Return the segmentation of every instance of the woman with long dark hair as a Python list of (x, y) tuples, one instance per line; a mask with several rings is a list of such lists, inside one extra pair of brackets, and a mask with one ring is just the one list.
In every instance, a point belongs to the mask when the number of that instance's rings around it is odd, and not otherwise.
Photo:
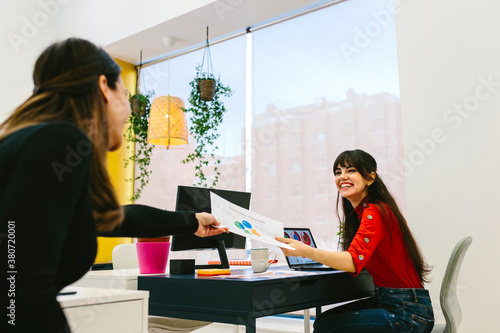
[(0, 216), (1, 234), (6, 235), (9, 228), (9, 253), (7, 247), (7, 241), (1, 240), (3, 282), (9, 281), (7, 288), (3, 288), (2, 309), (8, 313), (2, 316), (2, 325), (15, 332), (41, 332), (66, 333), (71, 331), (56, 297), (62, 288), (78, 280), (90, 269), (97, 251), (96, 236), (154, 237), (184, 233), (194, 233), (201, 237), (227, 232), (227, 228), (214, 228), (221, 223), (210, 214), (189, 212), (170, 212), (142, 205), (120, 206), (113, 189), (106, 167), (106, 152), (118, 149), (122, 142), (122, 130), (130, 114), (127, 90), (120, 76), (121, 68), (105, 51), (86, 40), (72, 38), (49, 46), (37, 59), (33, 75), (34, 85), (33, 93), (0, 127)]
[(372, 156), (360, 149), (342, 152), (336, 159), (333, 165), (333, 171), (338, 192), (337, 213), (341, 204), (340, 227), (342, 252), (328, 251), (312, 248), (298, 241), (279, 237), (278, 240), (291, 245), (295, 250), (282, 249), (285, 255), (304, 256), (356, 276), (365, 267), (371, 275), (376, 288), (374, 297), (355, 302), (326, 311), (318, 316), (314, 324), (315, 332), (431, 332), (434, 322), (434, 318), (432, 306), (428, 291), (423, 287), (430, 269), (426, 264), (419, 248), (409, 228), (394, 199), (377, 173), (377, 163)]

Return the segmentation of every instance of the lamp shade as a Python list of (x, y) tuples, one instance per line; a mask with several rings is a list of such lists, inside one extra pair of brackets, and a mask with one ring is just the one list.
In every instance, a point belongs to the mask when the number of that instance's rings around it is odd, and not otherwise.
[(168, 147), (173, 146), (186, 145), (188, 142), (188, 131), (186, 121), (185, 112), (183, 111), (184, 105), (182, 98), (169, 96), (159, 96), (153, 100), (150, 113), (148, 133), (148, 142), (153, 145), (164, 146)]

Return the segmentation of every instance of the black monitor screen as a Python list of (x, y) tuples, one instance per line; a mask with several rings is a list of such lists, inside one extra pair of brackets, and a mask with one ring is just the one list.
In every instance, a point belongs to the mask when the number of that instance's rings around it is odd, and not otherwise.
[[(245, 192), (234, 191), (204, 188), (185, 186), (178, 186), (177, 200), (176, 205), (176, 211), (183, 211), (206, 212), (211, 213), (211, 209), (210, 192), (213, 192), (223, 198), (234, 204), (249, 210), (251, 193)], [(218, 247), (219, 240), (223, 240), (226, 248), (245, 249), (246, 238), (232, 233), (225, 233), (220, 235), (210, 237), (202, 238), (192, 234), (186, 234), (176, 235), (172, 237), (171, 251), (175, 251), (201, 249), (214, 249)]]

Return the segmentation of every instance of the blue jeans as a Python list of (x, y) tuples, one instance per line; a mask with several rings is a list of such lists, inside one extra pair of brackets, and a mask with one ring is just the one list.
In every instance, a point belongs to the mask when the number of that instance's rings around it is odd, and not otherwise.
[(376, 287), (374, 297), (350, 303), (346, 305), (331, 309), (319, 315), (314, 322), (314, 332), (317, 333), (361, 332), (365, 333), (374, 332), (378, 333), (387, 332), (407, 332), (416, 333), (431, 332), (434, 324), (434, 316), (431, 302), (428, 291), (424, 289), (388, 288)]

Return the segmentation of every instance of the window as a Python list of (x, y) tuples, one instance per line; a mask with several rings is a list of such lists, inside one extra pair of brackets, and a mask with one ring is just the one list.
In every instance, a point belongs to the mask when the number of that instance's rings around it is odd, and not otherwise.
[[(319, 243), (323, 248), (337, 249), (338, 218), (334, 208), (337, 196), (331, 164), (339, 153), (348, 149), (364, 149), (378, 160), (379, 171), (404, 212), (404, 185), (403, 180), (401, 122), (395, 28), (394, 2), (389, 0), (376, 0), (372, 1), (350, 0), (252, 32), (253, 110), (245, 110), (245, 35), (211, 46), (215, 72), (233, 89), (234, 94), (226, 103), (228, 111), (221, 129), (218, 154), (222, 160), (220, 188), (244, 190), (247, 178), (251, 176), (252, 210), (290, 225), (311, 227)], [(189, 185), (193, 183), (194, 167), (179, 164), (189, 150), (155, 150), (152, 162), (152, 179), (140, 201), (160, 207), (173, 208), (176, 184)], [(189, 94), (189, 81), (193, 78), (196, 65), (203, 58), (201, 50), (143, 69), (144, 88), (163, 94), (168, 93), (186, 99)], [(245, 145), (245, 114), (251, 113), (251, 167), (247, 171)]]
[[(211, 46), (211, 54), (215, 75), (221, 77), (221, 81), (232, 89), (233, 93), (232, 97), (224, 100), (227, 111), (219, 131), (221, 135), (215, 144), (220, 148), (214, 153), (222, 161), (218, 168), (221, 173), (218, 184), (218, 188), (245, 191), (245, 173), (246, 173), (244, 144), (245, 140), (245, 64), (246, 44), (245, 35)], [(151, 179), (137, 203), (146, 203), (153, 206), (171, 209), (175, 208), (177, 185), (192, 185), (194, 181), (194, 167), (193, 163), (183, 165), (180, 161), (186, 157), (194, 148), (194, 138), (190, 135), (188, 147), (183, 149), (172, 148), (168, 150), (159, 148), (154, 150), (151, 162)], [(194, 79), (196, 72), (196, 66), (200, 64), (203, 56), (203, 49), (170, 60), (146, 67), (142, 70), (141, 87), (142, 91), (154, 91), (156, 96), (168, 94), (182, 98), (187, 108), (189, 107), (188, 101), (190, 90), (189, 82)], [(212, 169), (204, 173), (210, 177), (215, 176)], [(187, 114), (189, 128), (189, 114)]]
[[(265, 188), (270, 176), (263, 177), (257, 170), (252, 170), (253, 210), (285, 223), (293, 221), (311, 228), (318, 238), (331, 249), (337, 249), (336, 238), (338, 219), (335, 213), (336, 188), (327, 184), (333, 184), (332, 163), (339, 153), (348, 149), (364, 149), (378, 159), (381, 172), (399, 175), (398, 179), (402, 180), (402, 146), (395, 30), (395, 17), (386, 9), (391, 5), (391, 1), (369, 1), (351, 0), (253, 32), (254, 94), (254, 127), (258, 131), (266, 119), (271, 120), (276, 114), (280, 115), (284, 125), (276, 130), (273, 138), (277, 143), (278, 156), (294, 156), (292, 163), (284, 163), (282, 158), (272, 161), (267, 151), (260, 150), (251, 156), (254, 162), (265, 161), (276, 165), (276, 179), (279, 188), (290, 188), (290, 191), (278, 191), (278, 206), (267, 205), (265, 196), (260, 194), (260, 189)], [(403, 184), (386, 178), (387, 185), (396, 197), (403, 198)], [(280, 142), (281, 138), (289, 135), (289, 139)], [(327, 129), (319, 129), (320, 124), (324, 125)], [(301, 181), (297, 185), (296, 173)], [(295, 177), (283, 178), (287, 174)]]

